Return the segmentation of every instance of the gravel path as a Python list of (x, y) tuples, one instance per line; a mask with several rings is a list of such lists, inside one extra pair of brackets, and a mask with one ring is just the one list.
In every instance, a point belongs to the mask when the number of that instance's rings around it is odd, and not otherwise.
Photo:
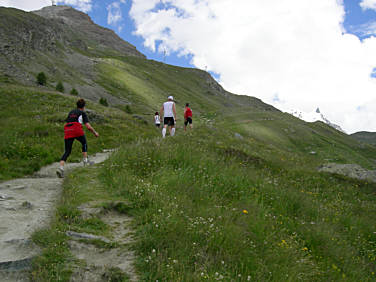
[[(55, 163), (43, 168), (32, 176), (0, 183), (0, 281), (5, 282), (12, 281), (28, 281), (27, 271), (30, 269), (30, 263), (32, 258), (39, 254), (40, 250), (30, 239), (34, 231), (48, 226), (55, 210), (56, 203), (60, 196), (62, 189), (62, 179), (57, 178), (56, 174), (56, 170), (59, 164)], [(95, 164), (102, 162), (109, 157), (109, 153), (98, 153), (90, 158)], [(65, 168), (67, 172), (75, 168), (82, 166), (82, 163), (68, 163)]]

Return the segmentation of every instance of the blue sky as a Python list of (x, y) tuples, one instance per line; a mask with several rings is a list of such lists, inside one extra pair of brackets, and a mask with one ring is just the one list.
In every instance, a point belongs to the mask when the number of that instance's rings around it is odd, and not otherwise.
[[(134, 21), (129, 16), (129, 12), (133, 3), (129, 0), (124, 3), (121, 3), (121, 10), (123, 18), (116, 25), (112, 25), (108, 24), (107, 20), (108, 12), (106, 7), (114, 2), (113, 0), (106, 0), (102, 1), (95, 1), (93, 3), (100, 2), (100, 5), (96, 5), (94, 4), (94, 8), (87, 13), (93, 18), (94, 22), (100, 25), (114, 30), (123, 39), (137, 47), (140, 52), (147, 56), (148, 59), (156, 60), (170, 64), (175, 65), (186, 67), (195, 67), (190, 63), (191, 59), (191, 55), (183, 56), (178, 56), (176, 52), (173, 52), (169, 54), (166, 54), (158, 52), (154, 52), (148, 48), (144, 47), (143, 43), (144, 39), (142, 37), (134, 35), (135, 28)], [(122, 27), (120, 31), (119, 31), (118, 27)], [(161, 5), (159, 8), (163, 8)]]
[[(125, 40), (137, 47), (137, 49), (147, 56), (147, 58), (160, 61), (164, 61), (169, 64), (177, 65), (185, 67), (196, 67), (191, 64), (192, 55), (182, 56), (178, 56), (177, 51), (166, 55), (163, 53), (153, 51), (143, 45), (144, 40), (142, 37), (134, 35), (135, 27), (133, 19), (128, 15), (133, 2), (128, 0), (121, 4), (122, 15), (123, 17), (119, 23), (115, 25), (111, 25), (107, 23), (107, 18), (108, 12), (106, 8), (109, 5), (114, 2), (114, 0), (94, 1), (93, 9), (88, 13), (97, 24), (115, 30), (117, 34)], [(361, 39), (367, 38), (373, 36), (369, 34), (365, 35), (360, 32), (365, 24), (376, 22), (376, 11), (371, 9), (363, 10), (360, 6), (361, 0), (344, 0), (345, 13), (344, 27), (348, 33), (351, 33), (357, 36)], [(159, 4), (154, 10), (165, 8), (167, 6)], [(121, 26), (123, 27), (120, 31), (115, 26)]]
[[(60, 0), (58, 4), (67, 4), (88, 13), (95, 23), (114, 30), (120, 37), (134, 45), (148, 58), (183, 67), (194, 67), (209, 71), (225, 89), (233, 93), (254, 96), (284, 111), (297, 110), (310, 113), (319, 107), (322, 113), (331, 121), (338, 124), (349, 133), (363, 130), (376, 132), (376, 0), (219, 0)], [(50, 4), (51, 0), (0, 0), (0, 5), (20, 8), (29, 11), (38, 9)]]

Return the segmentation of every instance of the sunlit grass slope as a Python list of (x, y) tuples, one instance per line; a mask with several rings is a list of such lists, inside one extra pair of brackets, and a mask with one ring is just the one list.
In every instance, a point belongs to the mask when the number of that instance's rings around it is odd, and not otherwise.
[[(138, 241), (136, 248), (140, 258), (137, 265), (144, 281), (212, 281), (217, 280), (234, 281), (339, 281), (370, 281), (374, 279), (376, 253), (375, 248), (376, 217), (374, 212), (376, 186), (372, 184), (316, 172), (302, 164), (312, 161), (313, 157), (295, 152), (277, 150), (255, 139), (237, 139), (231, 130), (204, 126), (187, 135), (181, 134), (175, 138), (144, 140), (124, 147), (102, 168), (101, 179), (110, 190), (118, 196), (131, 201), (132, 208), (130, 213), (135, 217)], [(292, 168), (294, 162), (299, 165)]]
[(181, 117), (185, 103), (190, 103), (196, 116), (206, 115), (218, 112), (237, 110), (241, 108), (254, 109), (260, 109), (276, 111), (276, 109), (253, 97), (240, 96), (229, 93), (223, 90), (206, 72), (196, 69), (184, 68), (168, 65), (158, 62), (132, 57), (105, 58), (96, 66), (99, 73), (98, 83), (114, 95), (128, 100), (133, 108), (140, 113), (147, 114), (158, 111), (169, 95), (173, 95), (176, 103), (179, 116)]

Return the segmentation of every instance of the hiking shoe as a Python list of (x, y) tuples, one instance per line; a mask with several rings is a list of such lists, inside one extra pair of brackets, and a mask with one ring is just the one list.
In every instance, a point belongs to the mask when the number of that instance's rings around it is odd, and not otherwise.
[(64, 170), (62, 168), (58, 168), (56, 171), (56, 173), (59, 179), (60, 178), (64, 178)]

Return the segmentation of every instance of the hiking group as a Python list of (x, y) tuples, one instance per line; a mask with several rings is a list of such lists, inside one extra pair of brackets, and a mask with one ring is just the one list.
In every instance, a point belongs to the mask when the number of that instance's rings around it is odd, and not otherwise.
[[(64, 178), (64, 167), (68, 157), (71, 153), (74, 140), (78, 140), (82, 146), (83, 164), (85, 165), (89, 164), (87, 150), (87, 142), (83, 128), (83, 125), (97, 137), (100, 136), (90, 124), (85, 108), (86, 103), (84, 99), (79, 99), (76, 104), (77, 107), (69, 112), (64, 128), (64, 139), (65, 149), (60, 161), (60, 165), (56, 172), (57, 176), (60, 178)], [(175, 136), (175, 126), (177, 119), (175, 102), (173, 96), (169, 96), (168, 101), (163, 104), (160, 110), (160, 113), (163, 118), (163, 123), (162, 136), (165, 138), (168, 127), (170, 136)], [(188, 125), (192, 130), (192, 111), (187, 103), (184, 110), (184, 130), (185, 132)], [(158, 112), (156, 112), (154, 117), (155, 125), (159, 128), (161, 124), (161, 120)]]
[[(165, 138), (167, 131), (167, 127), (169, 130), (170, 137), (175, 135), (175, 125), (177, 120), (176, 109), (176, 108), (173, 96), (169, 96), (167, 102), (163, 103), (162, 107), (161, 107), (160, 111), (161, 117), (163, 114), (163, 122), (162, 137)], [(184, 130), (185, 132), (188, 124), (192, 130), (192, 111), (189, 106), (189, 103), (187, 103), (184, 110)], [(158, 112), (156, 112), (154, 118), (155, 124), (159, 129), (161, 122), (161, 120)]]

